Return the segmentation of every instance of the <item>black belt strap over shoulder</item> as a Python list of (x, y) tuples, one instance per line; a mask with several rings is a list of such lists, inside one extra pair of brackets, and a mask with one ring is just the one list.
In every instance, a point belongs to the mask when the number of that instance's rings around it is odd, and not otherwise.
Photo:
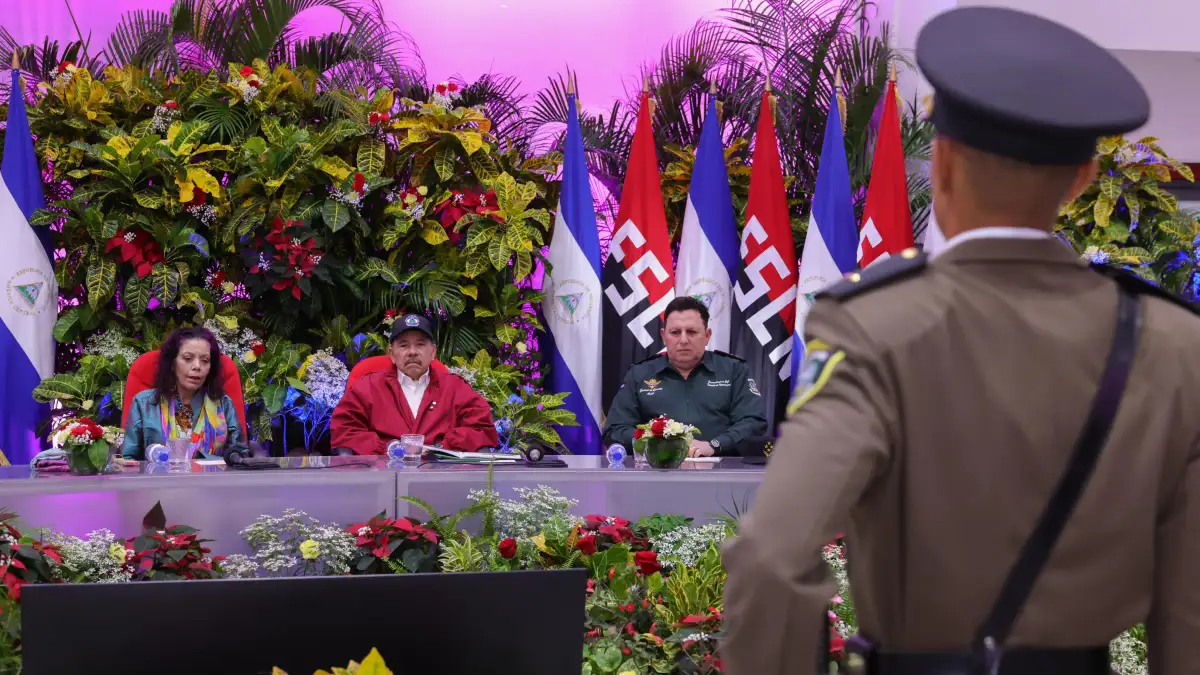
[(998, 672), (1004, 645), (1044, 566), (1048, 560), (1094, 469), (1107, 440), (1127, 383), (1136, 352), (1141, 326), (1139, 295), (1122, 285), (1119, 289), (1117, 319), (1113, 341), (1094, 401), (1067, 467), (1032, 534), (1023, 546), (1003, 585), (998, 597), (977, 634), (972, 646), (974, 672), (980, 675), (994, 675)]

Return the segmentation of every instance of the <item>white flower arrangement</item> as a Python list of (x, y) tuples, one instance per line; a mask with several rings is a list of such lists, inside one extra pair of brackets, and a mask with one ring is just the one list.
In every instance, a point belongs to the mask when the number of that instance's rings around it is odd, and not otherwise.
[(235, 325), (229, 328), (215, 319), (210, 319), (204, 322), (204, 328), (213, 333), (217, 340), (223, 354), (236, 358), (250, 351), (255, 343), (260, 342), (260, 338), (247, 328), (239, 328)]
[(499, 494), (493, 491), (473, 490), (468, 493), (468, 500), (476, 504), (492, 501), (495, 505), (496, 530), (504, 536), (521, 539), (534, 536), (543, 531), (551, 521), (565, 522), (572, 524), (578, 522), (579, 518), (571, 514), (571, 510), (578, 505), (578, 501), (564, 497), (556, 489), (543, 485), (539, 485), (533, 489), (517, 487), (513, 489), (519, 500), (504, 500), (499, 498)]
[(210, 226), (216, 222), (217, 216), (216, 208), (209, 204), (205, 204), (187, 207), (185, 210), (204, 224)]
[(329, 186), (329, 192), (330, 198), (343, 203), (357, 210), (361, 207), (362, 197), (357, 191), (353, 190), (346, 192), (335, 186)]
[(357, 550), (355, 536), (336, 525), (323, 524), (302, 511), (289, 508), (279, 517), (263, 515), (240, 533), (254, 552), (252, 556), (240, 555), (229, 556), (223, 564), (228, 576), (243, 578), (262, 576), (296, 576), (341, 575), (350, 573), (350, 563)]
[(89, 533), (84, 539), (57, 533), (49, 534), (48, 543), (58, 546), (62, 557), (61, 572), (72, 580), (80, 582), (103, 583), (115, 583), (132, 581), (133, 571), (126, 563), (129, 553), (123, 542), (107, 529), (100, 529)]
[(728, 535), (727, 528), (723, 524), (710, 524), (699, 527), (687, 526), (675, 528), (668, 531), (651, 541), (654, 550), (658, 552), (660, 561), (664, 568), (673, 569), (675, 565), (690, 567), (695, 566), (711, 545), (721, 543)]
[(121, 329), (117, 327), (111, 327), (102, 332), (89, 337), (82, 352), (86, 355), (98, 355), (110, 360), (114, 360), (119, 357), (123, 358), (128, 366), (141, 355), (129, 342), (129, 336)]
[(325, 351), (318, 351), (307, 358), (299, 372), (301, 379), (311, 392), (310, 398), (320, 405), (330, 409), (336, 407), (344, 393), (350, 372), (342, 361)]

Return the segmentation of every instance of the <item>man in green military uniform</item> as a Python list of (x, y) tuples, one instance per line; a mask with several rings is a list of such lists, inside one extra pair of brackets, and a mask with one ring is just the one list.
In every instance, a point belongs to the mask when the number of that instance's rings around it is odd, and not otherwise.
[(762, 397), (743, 360), (730, 354), (705, 349), (712, 334), (708, 326), (709, 312), (703, 303), (693, 297), (679, 297), (668, 303), (661, 335), (667, 351), (635, 364), (630, 369), (608, 412), (603, 442), (631, 448), (635, 427), (662, 415), (700, 429), (689, 451), (689, 457), (736, 454), (739, 445), (751, 437), (765, 433), (766, 422)]

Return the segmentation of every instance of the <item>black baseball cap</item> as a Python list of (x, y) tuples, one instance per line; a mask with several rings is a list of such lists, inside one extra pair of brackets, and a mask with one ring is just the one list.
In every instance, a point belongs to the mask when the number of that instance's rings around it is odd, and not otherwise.
[(434, 334), (434, 329), (430, 320), (423, 316), (412, 314), (406, 314), (395, 319), (392, 325), (390, 339), (394, 342), (402, 333), (413, 330), (419, 331), (427, 335), (431, 340), (436, 341)]

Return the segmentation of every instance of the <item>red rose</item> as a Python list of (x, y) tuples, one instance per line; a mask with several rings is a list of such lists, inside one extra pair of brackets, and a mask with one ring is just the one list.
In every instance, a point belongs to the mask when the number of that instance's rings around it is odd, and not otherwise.
[(576, 542), (575, 547), (577, 549), (586, 555), (594, 555), (596, 551), (596, 539), (594, 535), (589, 535), (582, 537)]
[(620, 611), (627, 614), (631, 614), (635, 611), (635, 607), (633, 603), (628, 603), (623, 605), (619, 605)]
[(254, 70), (252, 66), (247, 65), (240, 68), (239, 74), (244, 78), (248, 78), (254, 74)]
[(257, 89), (260, 87), (261, 83), (258, 79), (250, 79), (246, 82), (249, 83), (247, 84)]
[(440, 84), (435, 87), (438, 94), (443, 95), (447, 94), (447, 85)]
[(625, 628), (625, 632), (632, 636), (637, 635), (637, 631), (634, 627), (632, 622), (627, 622)]
[(163, 107), (169, 110), (177, 110), (179, 107), (177, 103), (172, 100), (167, 100), (163, 105)]
[(385, 311), (384, 316), (385, 319), (391, 319), (395, 318), (398, 314), (398, 310), (394, 309), (389, 309)]
[(498, 546), (498, 550), (502, 558), (509, 559), (513, 558), (517, 551), (517, 543), (515, 539), (511, 538), (507, 538), (500, 542)]
[(266, 349), (265, 345), (261, 342), (254, 342), (251, 346), (251, 350), (256, 357), (260, 356), (265, 353)]
[(587, 592), (589, 595), (595, 593), (595, 580), (590, 578), (589, 577), (587, 584)]
[(639, 573), (643, 575), (650, 575), (662, 569), (657, 559), (657, 553), (653, 551), (642, 551), (634, 554), (634, 561), (638, 567)]
[(634, 433), (634, 439), (636, 440), (641, 439), (645, 435), (645, 431), (641, 428), (637, 428)]
[(366, 180), (364, 175), (360, 173), (355, 173), (353, 183), (353, 188), (359, 195), (363, 195), (365, 191), (365, 184)]
[(662, 438), (665, 431), (666, 421), (660, 418), (654, 420), (651, 425), (651, 434), (655, 437)]
[(448, 83), (447, 88), (450, 92), (456, 92), (458, 89), (458, 85), (455, 83), (452, 82)]

